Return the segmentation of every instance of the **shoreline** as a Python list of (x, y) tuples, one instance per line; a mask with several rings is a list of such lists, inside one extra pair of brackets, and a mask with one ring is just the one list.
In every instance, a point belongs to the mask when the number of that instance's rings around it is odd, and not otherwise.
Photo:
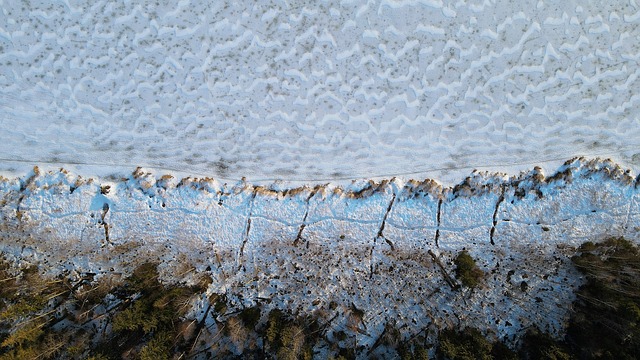
[[(434, 182), (444, 189), (453, 188), (463, 183), (468, 179), (481, 174), (486, 177), (500, 178), (506, 181), (515, 181), (534, 171), (543, 174), (545, 178), (553, 176), (574, 162), (581, 162), (597, 167), (599, 163), (621, 171), (628, 175), (637, 173), (635, 181), (640, 183), (640, 172), (611, 157), (605, 158), (598, 156), (574, 156), (569, 158), (527, 162), (520, 164), (492, 165), (483, 166), (435, 169), (390, 175), (376, 175), (357, 177), (304, 179), (268, 178), (253, 178), (249, 176), (229, 177), (221, 177), (210, 174), (163, 167), (145, 166), (117, 166), (105, 164), (92, 164), (42, 163), (30, 161), (16, 161), (22, 165), (13, 167), (6, 164), (13, 161), (0, 161), (0, 179), (11, 181), (22, 178), (26, 179), (33, 174), (36, 167), (40, 173), (53, 173), (62, 172), (69, 175), (109, 184), (126, 181), (138, 171), (144, 173), (146, 177), (164, 178), (171, 177), (175, 183), (174, 186), (184, 180), (197, 180), (213, 181), (218, 184), (230, 185), (247, 184), (251, 186), (282, 190), (327, 185), (344, 188), (357, 188), (358, 184), (373, 182), (378, 183), (398, 179), (403, 183)], [(456, 176), (449, 175), (443, 178), (428, 175), (438, 172), (453, 172)]]

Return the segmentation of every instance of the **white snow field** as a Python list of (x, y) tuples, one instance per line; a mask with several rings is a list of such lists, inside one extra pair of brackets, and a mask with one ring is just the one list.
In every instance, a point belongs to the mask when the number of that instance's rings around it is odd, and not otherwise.
[[(441, 1), (435, 0), (383, 1), (23, 1), (0, 0), (0, 170), (22, 175), (35, 164), (63, 165), (87, 174), (129, 173), (137, 166), (226, 179), (319, 181), (404, 175), (409, 178), (431, 178), (454, 185), (476, 168), (497, 171), (528, 169), (548, 162), (551, 171), (572, 156), (612, 157), (622, 165), (640, 167), (640, 41), (640, 8), (635, 1)], [(98, 165), (88, 170), (82, 164)]]
[[(260, 302), (301, 312), (322, 312), (335, 331), (345, 329), (353, 305), (366, 314), (357, 333), (358, 345), (371, 346), (391, 321), (407, 338), (427, 329), (471, 325), (510, 342), (534, 323), (557, 335), (562, 331), (575, 290), (583, 280), (569, 262), (579, 243), (621, 235), (638, 242), (640, 231), (640, 182), (633, 170), (640, 167), (640, 8), (635, 1), (389, 1), (134, 1), (0, 1), (0, 175), (0, 253), (16, 263), (37, 264), (47, 273), (127, 274), (138, 262), (159, 261), (164, 281), (183, 281), (184, 266), (213, 275), (210, 292), (225, 293), (237, 309)], [(455, 287), (453, 258), (466, 248), (486, 273), (481, 288), (473, 290)]]

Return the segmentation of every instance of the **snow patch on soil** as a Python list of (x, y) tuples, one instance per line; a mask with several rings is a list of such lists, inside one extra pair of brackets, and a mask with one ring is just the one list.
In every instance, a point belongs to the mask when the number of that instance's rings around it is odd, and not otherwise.
[[(245, 181), (229, 184), (210, 179), (159, 177), (140, 168), (126, 178), (113, 181), (85, 178), (63, 170), (43, 173), (37, 168), (25, 177), (0, 180), (1, 252), (13, 261), (37, 264), (50, 273), (65, 271), (125, 274), (141, 261), (158, 260), (165, 281), (179, 281), (176, 277), (186, 265), (213, 276), (210, 292), (224, 293), (239, 307), (261, 302), (301, 312), (322, 312), (337, 331), (345, 327), (351, 306), (364, 310), (363, 322), (359, 326), (358, 342), (370, 347), (389, 321), (408, 335), (427, 329), (471, 324), (510, 342), (533, 322), (556, 334), (562, 331), (575, 290), (583, 281), (569, 262), (580, 242), (621, 235), (636, 240), (640, 231), (639, 179), (610, 160), (573, 158), (548, 177), (538, 168), (514, 176), (476, 172), (454, 187), (444, 187), (436, 182), (394, 179), (377, 182), (356, 181), (344, 186), (330, 184), (290, 188), (280, 183), (257, 187)], [(467, 250), (485, 273), (482, 286), (473, 290), (459, 289), (446, 278), (454, 274), (453, 258), (462, 250)]]

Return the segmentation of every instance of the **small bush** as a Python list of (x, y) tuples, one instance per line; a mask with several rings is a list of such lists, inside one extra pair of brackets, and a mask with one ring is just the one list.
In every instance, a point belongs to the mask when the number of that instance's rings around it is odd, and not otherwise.
[[(518, 359), (517, 355), (502, 343), (498, 342), (492, 343), (477, 329), (468, 327), (461, 331), (457, 331), (452, 329), (441, 331), (438, 337), (437, 358), (445, 360), (474, 360), (478, 359), (485, 360), (500, 359), (507, 360)], [(426, 354), (425, 350), (422, 354)]]
[(294, 325), (292, 326), (288, 326), (284, 328), (280, 335), (280, 341), (281, 345), (277, 352), (277, 359), (289, 359), (294, 360), (301, 357), (305, 341), (305, 336), (304, 329)]
[(245, 308), (239, 315), (240, 318), (243, 322), (246, 327), (253, 330), (260, 320), (261, 310), (258, 306), (254, 306), (249, 308)]
[(570, 354), (570, 350), (563, 342), (557, 341), (552, 338), (547, 334), (541, 332), (537, 329), (534, 329), (527, 332), (523, 338), (519, 353), (522, 359), (533, 360), (570, 360), (575, 358)]
[(42, 326), (43, 324), (39, 322), (30, 322), (16, 331), (9, 335), (0, 345), (0, 346), (5, 347), (10, 347), (21, 346), (27, 343), (35, 343), (43, 334)]
[(158, 280), (157, 263), (148, 263), (142, 264), (135, 269), (132, 274), (127, 280), (127, 284), (130, 291), (135, 292), (140, 292), (144, 294), (151, 293), (155, 290), (158, 290), (162, 287)]
[(477, 266), (474, 259), (471, 257), (467, 251), (461, 251), (458, 255), (454, 261), (456, 268), (456, 278), (461, 281), (462, 284), (470, 288), (473, 288), (479, 285), (482, 278), (484, 274)]
[(113, 320), (113, 330), (117, 332), (142, 330), (143, 332), (148, 333), (156, 330), (160, 322), (153, 310), (154, 310), (147, 301), (137, 301), (133, 306), (117, 314)]
[(213, 306), (215, 312), (219, 314), (224, 314), (227, 310), (227, 300), (226, 295), (222, 294), (212, 294), (209, 299), (209, 302), (214, 305)]
[(171, 341), (170, 337), (166, 334), (161, 334), (154, 337), (148, 344), (144, 346), (140, 352), (140, 360), (162, 360), (171, 358), (170, 345)]
[(396, 351), (401, 360), (426, 360), (430, 359), (428, 352), (424, 347), (412, 341), (413, 342), (404, 342), (400, 343), (396, 346), (391, 346), (391, 348), (395, 348)]
[(112, 324), (114, 332), (113, 337), (98, 347), (100, 351), (112, 357), (117, 357), (129, 349), (142, 347), (139, 354), (142, 358), (155, 359), (170, 358), (178, 349), (191, 348), (183, 342), (188, 341), (179, 330), (184, 328), (182, 318), (190, 308), (191, 300), (196, 293), (201, 290), (198, 286), (192, 287), (175, 285), (171, 286), (166, 286), (160, 283), (158, 279), (157, 264), (145, 263), (135, 269), (132, 275), (123, 281), (123, 285), (118, 291), (127, 298), (136, 298), (131, 305), (114, 314)]
[(461, 360), (474, 360), (478, 359), (487, 360), (492, 359), (491, 354), (491, 343), (481, 334), (479, 330), (471, 328), (467, 328), (459, 332), (451, 329), (442, 331), (439, 335), (438, 340), (438, 355), (439, 359)]
[(266, 338), (267, 342), (273, 346), (277, 347), (276, 341), (284, 326), (284, 314), (278, 309), (274, 309), (269, 313), (268, 317), (266, 334)]
[(584, 243), (579, 250), (579, 254), (571, 259), (578, 269), (586, 276), (587, 282), (577, 292), (578, 299), (573, 305), (574, 312), (571, 318), (567, 332), (567, 340), (580, 358), (640, 359), (640, 250), (634, 244), (623, 238), (612, 238), (600, 243)]

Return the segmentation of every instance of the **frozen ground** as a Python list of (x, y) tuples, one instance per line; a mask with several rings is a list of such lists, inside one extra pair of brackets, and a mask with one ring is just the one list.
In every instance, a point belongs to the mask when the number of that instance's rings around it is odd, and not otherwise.
[(640, 66), (640, 9), (635, 1), (392, 1), (158, 1), (0, 1), (0, 171), (22, 175), (34, 165), (51, 164), (90, 174), (124, 173), (137, 166), (235, 180), (245, 175), (250, 181), (267, 183), (274, 179), (313, 181), (404, 175), (408, 178), (431, 178), (454, 185), (474, 168), (514, 173), (550, 162), (546, 167), (552, 172), (561, 162), (576, 155), (612, 157), (625, 166), (640, 167)]
[[(562, 166), (557, 173), (546, 176), (538, 168), (514, 177), (475, 173), (455, 187), (447, 189), (432, 181), (417, 182), (394, 179), (378, 183), (357, 181), (344, 188), (329, 184), (314, 187), (284, 188), (280, 185), (254, 186), (249, 183), (226, 184), (210, 179), (160, 177), (139, 169), (127, 178), (116, 181), (83, 178), (63, 171), (40, 173), (39, 169), (21, 178), (0, 180), (1, 217), (0, 251), (11, 260), (40, 266), (51, 274), (63, 271), (111, 274), (126, 273), (142, 261), (160, 261), (163, 280), (183, 280), (177, 276), (193, 265), (198, 273), (210, 273), (214, 280), (209, 292), (224, 293), (240, 308), (261, 302), (305, 313), (316, 312), (328, 320), (335, 331), (347, 329), (352, 307), (365, 311), (363, 322), (358, 324), (358, 344), (371, 347), (388, 322), (395, 325), (407, 337), (427, 329), (471, 325), (509, 341), (533, 324), (558, 335), (562, 331), (576, 287), (583, 281), (569, 262), (577, 246), (587, 240), (596, 241), (612, 236), (624, 236), (636, 241), (640, 232), (640, 178), (610, 161), (576, 159)], [(481, 288), (456, 290), (449, 279), (456, 269), (451, 260), (464, 248), (474, 257), (485, 274)]]

